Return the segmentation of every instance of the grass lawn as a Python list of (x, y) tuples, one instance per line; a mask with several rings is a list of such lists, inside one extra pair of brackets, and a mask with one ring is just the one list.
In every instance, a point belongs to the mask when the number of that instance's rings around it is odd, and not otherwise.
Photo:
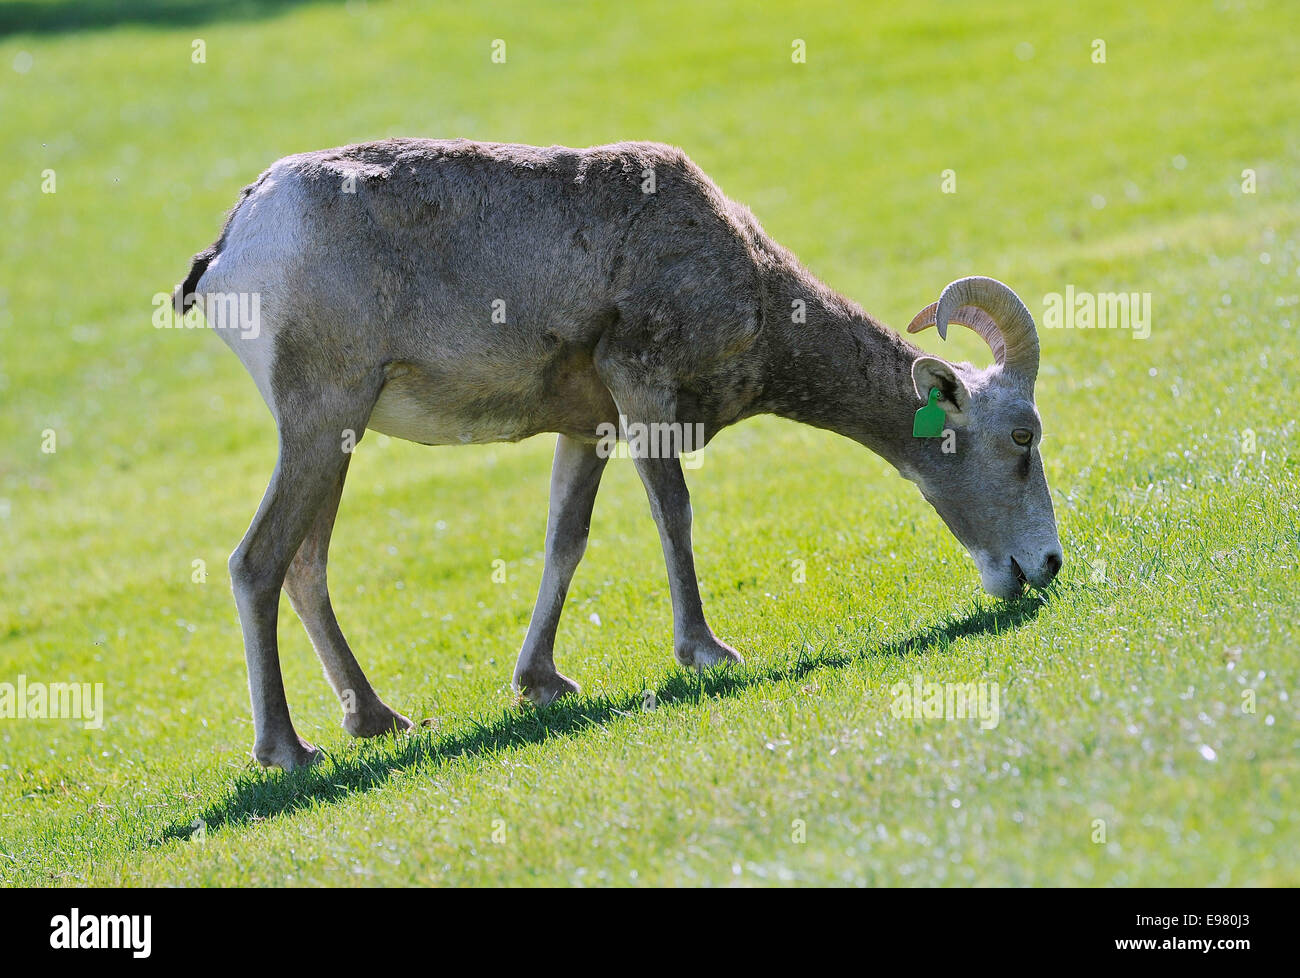
[[(1300, 430), (1300, 73), (1300, 10), (1286, 0), (1181, 3), (877, 4), (801, 3), (780, 14), (747, 3), (665, 0), (638, 11), (621, 4), (184, 3), (32, 2), (0, 9), (0, 680), (104, 683), (104, 722), (0, 719), (0, 882), (31, 885), (598, 884), (929, 884), (1232, 885), (1300, 883)], [(1040, 319), (1049, 292), (1150, 292), (1151, 331), (1044, 329), (1037, 395), (1067, 567), (1049, 593), (1006, 604), (982, 595), (973, 564), (915, 490), (866, 450), (828, 433), (765, 417), (724, 432), (690, 473), (701, 584), (713, 629), (747, 656), (745, 667), (699, 679), (673, 665), (667, 583), (656, 532), (631, 462), (611, 462), (556, 644), (558, 664), (585, 692), (539, 714), (516, 705), (507, 683), (540, 577), (551, 439), (451, 450), (367, 436), (352, 466), (331, 554), (334, 605), (361, 663), (386, 701), (426, 726), (409, 738), (351, 742), (302, 627), (283, 601), (280, 655), (298, 732), (330, 753), (322, 766), (292, 775), (255, 770), (244, 659), (225, 563), (255, 510), (275, 460), (275, 428), (248, 375), (210, 332), (153, 329), (151, 298), (180, 279), (242, 187), (278, 156), (394, 134), (582, 145), (639, 137), (678, 144), (823, 279), (897, 328), (961, 274), (991, 274), (1013, 285)], [(999, 722), (896, 717), (896, 683), (997, 683)], [(990, 353), (969, 330), (921, 340), (939, 356), (985, 362)]]

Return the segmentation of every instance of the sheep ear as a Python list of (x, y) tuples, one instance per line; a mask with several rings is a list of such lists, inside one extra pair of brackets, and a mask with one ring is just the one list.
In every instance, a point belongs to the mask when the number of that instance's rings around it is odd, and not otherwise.
[(943, 360), (928, 356), (917, 357), (912, 366), (912, 378), (918, 398), (923, 402), (927, 401), (930, 389), (937, 388), (940, 392), (939, 403), (951, 421), (961, 422), (965, 420), (965, 413), (969, 400), (968, 390), (952, 366)]

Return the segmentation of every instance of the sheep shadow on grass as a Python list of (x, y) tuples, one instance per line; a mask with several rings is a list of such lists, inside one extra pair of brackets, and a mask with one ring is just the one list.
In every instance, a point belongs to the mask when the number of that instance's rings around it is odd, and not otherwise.
[[(238, 826), (337, 801), (382, 786), (396, 772), (424, 768), (434, 769), (453, 759), (491, 755), (507, 748), (570, 736), (642, 710), (642, 692), (610, 696), (581, 696), (537, 711), (530, 708), (508, 710), (487, 721), (469, 719), (470, 728), (443, 735), (427, 730), (363, 745), (357, 752), (331, 757), (307, 770), (288, 773), (252, 771), (239, 777), (230, 795), (199, 814), (206, 831)], [(857, 651), (843, 648), (810, 652), (806, 643), (795, 658), (760, 668), (746, 666), (699, 675), (678, 669), (658, 684), (655, 694), (661, 708), (680, 702), (725, 697), (756, 686), (798, 680), (817, 671), (843, 668), (863, 658), (917, 654), (943, 647), (960, 638), (1010, 631), (1033, 619), (1044, 605), (1040, 598), (1026, 597), (994, 607), (983, 607), (924, 628), (901, 638), (870, 644)], [(174, 824), (165, 830), (159, 842), (190, 838), (196, 824)]]
[(217, 22), (260, 20), (279, 16), (307, 0), (11, 0), (0, 6), (0, 38), (15, 34), (63, 34), (117, 28), (122, 26), (168, 29), (195, 27)]

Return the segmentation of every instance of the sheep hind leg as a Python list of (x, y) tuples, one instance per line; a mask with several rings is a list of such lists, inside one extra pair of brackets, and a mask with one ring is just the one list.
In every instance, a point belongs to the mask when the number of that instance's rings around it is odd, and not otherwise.
[(330, 684), (339, 698), (344, 711), (343, 728), (354, 737), (371, 737), (410, 730), (413, 725), (410, 720), (387, 705), (377, 694), (358, 663), (336, 619), (327, 586), (327, 563), (330, 541), (350, 460), (347, 455), (333, 485), (322, 503), (285, 576), (284, 589), (308, 634)]
[(280, 422), (280, 452), (272, 478), (251, 525), (230, 559), (230, 574), (243, 633), (255, 734), (253, 758), (261, 764), (289, 770), (314, 763), (320, 756), (318, 749), (297, 735), (290, 717), (279, 660), (277, 626), (280, 592), (289, 568), (322, 506), (336, 489), (349, 456), (341, 441), (346, 431), (360, 431), (372, 400), (327, 413), (297, 402), (278, 412)]

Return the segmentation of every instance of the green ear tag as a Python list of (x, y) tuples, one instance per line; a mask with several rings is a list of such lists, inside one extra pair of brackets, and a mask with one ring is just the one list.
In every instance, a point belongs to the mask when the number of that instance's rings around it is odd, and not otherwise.
[(917, 438), (936, 438), (942, 436), (946, 422), (946, 416), (944, 411), (937, 402), (942, 393), (939, 388), (930, 388), (927, 404), (916, 411), (914, 418), (913, 431), (913, 436)]

